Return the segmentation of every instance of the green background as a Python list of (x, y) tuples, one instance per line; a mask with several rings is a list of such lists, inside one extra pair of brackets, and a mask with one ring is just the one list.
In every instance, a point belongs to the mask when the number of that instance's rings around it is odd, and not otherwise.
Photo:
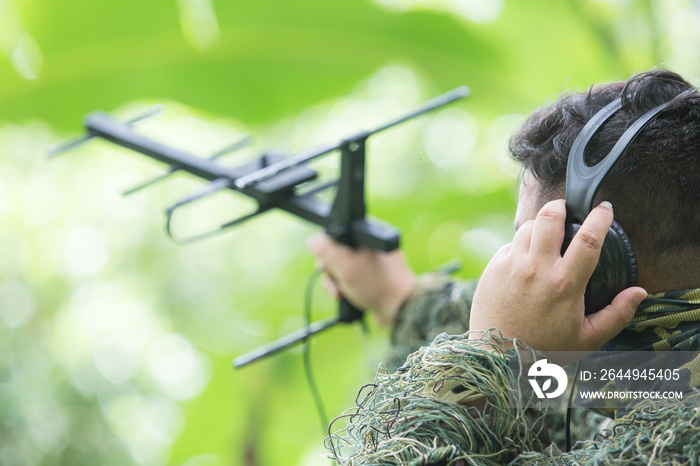
[[(162, 210), (201, 184), (184, 174), (132, 196), (122, 198), (121, 191), (164, 170), (161, 165), (102, 141), (92, 141), (54, 159), (45, 159), (47, 146), (80, 133), (83, 116), (97, 108), (127, 119), (158, 102), (164, 106), (163, 116), (140, 124), (142, 133), (204, 156), (249, 133), (255, 136), (254, 145), (221, 161), (233, 165), (269, 148), (288, 154), (394, 118), (422, 101), (460, 85), (471, 87), (470, 98), (370, 139), (368, 158), (368, 201), (371, 214), (402, 229), (402, 246), (416, 272), (429, 271), (457, 257), (464, 263), (457, 276), (474, 279), (499, 247), (510, 240), (519, 168), (507, 156), (508, 136), (530, 111), (567, 89), (583, 89), (597, 82), (625, 79), (635, 72), (661, 66), (678, 71), (696, 84), (700, 66), (700, 15), (696, 1), (475, 0), (260, 0), (256, 1), (214, 0), (0, 0), (0, 464), (57, 465), (326, 465), (320, 423), (305, 380), (299, 348), (239, 370), (231, 369), (231, 359), (302, 325), (303, 291), (315, 263), (303, 243), (317, 228), (282, 213), (270, 213), (219, 237), (187, 246), (177, 246), (164, 235)], [(328, 412), (333, 418), (352, 406), (359, 386), (370, 381), (386, 349), (388, 331), (371, 324), (366, 334), (357, 325), (334, 328), (312, 340), (312, 365)], [(245, 201), (224, 192), (186, 211), (178, 226), (195, 233), (250, 208)], [(336, 305), (318, 286), (314, 294), (314, 319), (334, 314)], [(333, 173), (335, 160), (330, 158), (316, 165), (322, 173)]]

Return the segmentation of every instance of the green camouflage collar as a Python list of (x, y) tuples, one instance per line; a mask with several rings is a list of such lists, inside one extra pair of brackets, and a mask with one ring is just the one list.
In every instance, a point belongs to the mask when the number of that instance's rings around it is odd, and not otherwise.
[(640, 305), (633, 319), (623, 331), (604, 346), (602, 351), (666, 351), (672, 349), (682, 351), (700, 351), (700, 289), (691, 289), (653, 294), (648, 296)]

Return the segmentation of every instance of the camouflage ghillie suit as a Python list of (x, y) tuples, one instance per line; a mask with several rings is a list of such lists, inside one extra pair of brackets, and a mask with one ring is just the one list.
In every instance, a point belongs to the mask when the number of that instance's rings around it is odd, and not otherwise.
[[(392, 336), (392, 350), (386, 368), (380, 368), (375, 383), (365, 386), (358, 396), (357, 406), (335, 420), (327, 444), (341, 465), (408, 465), (589, 464), (700, 464), (700, 393), (692, 393), (683, 400), (646, 400), (607, 413), (609, 417), (581, 408), (572, 410), (571, 435), (576, 444), (571, 451), (562, 453), (564, 442), (564, 411), (553, 409), (538, 411), (508, 404), (507, 387), (514, 382), (512, 372), (504, 361), (510, 357), (507, 352), (487, 351), (468, 343), (469, 306), (477, 283), (453, 283), (446, 274), (429, 274), (421, 278), (415, 291), (402, 308)], [(620, 335), (607, 344), (602, 350), (697, 351), (700, 346), (700, 289), (651, 295), (641, 304), (634, 319)], [(700, 383), (700, 364), (695, 360), (687, 365), (693, 388)]]

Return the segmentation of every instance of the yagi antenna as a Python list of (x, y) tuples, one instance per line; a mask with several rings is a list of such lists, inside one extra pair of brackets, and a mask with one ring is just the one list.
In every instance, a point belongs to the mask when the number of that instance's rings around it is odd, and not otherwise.
[[(283, 171), (326, 154), (331, 151), (338, 149), (338, 145), (328, 144), (311, 149), (303, 152), (265, 168), (236, 180), (236, 187), (243, 188), (250, 184), (267, 179)], [(417, 116), (445, 105), (455, 100), (465, 97), (469, 94), (469, 88), (462, 86), (432, 99), (424, 103), (419, 107), (408, 113), (394, 120), (387, 122), (371, 131), (363, 132), (345, 140), (361, 139), (385, 130)]]
[[(52, 157), (77, 147), (92, 139), (95, 135), (88, 131), (85, 135), (68, 140), (50, 147), (47, 152), (47, 157)], [(125, 122), (126, 125), (131, 125), (140, 122), (158, 115), (162, 112), (163, 108), (161, 105), (155, 105), (138, 115)]]
[[(134, 130), (133, 123), (155, 115), (160, 109), (154, 108), (126, 122), (119, 122), (108, 114), (97, 112), (89, 114), (85, 121), (86, 135), (52, 147), (48, 154), (52, 156), (78, 146), (95, 137), (99, 137), (162, 162), (168, 166), (166, 173), (125, 191), (131, 194), (163, 180), (178, 171), (186, 172), (207, 182), (204, 187), (183, 198), (166, 210), (166, 226), (168, 234), (178, 243), (186, 243), (209, 237), (273, 209), (280, 209), (322, 227), (338, 241), (352, 247), (362, 246), (388, 252), (399, 247), (399, 231), (392, 226), (373, 220), (367, 216), (365, 198), (365, 174), (366, 142), (370, 136), (469, 95), (469, 88), (463, 86), (423, 103), (411, 111), (371, 130), (355, 133), (337, 142), (317, 146), (289, 157), (267, 152), (250, 161), (235, 167), (222, 166), (216, 158), (249, 145), (251, 139), (247, 136), (205, 159), (182, 149), (164, 144), (142, 135)], [(172, 226), (174, 214), (182, 207), (221, 190), (231, 190), (247, 196), (257, 202), (257, 209), (252, 213), (235, 218), (210, 231), (189, 237), (174, 234)], [(236, 359), (233, 365), (240, 367), (305, 340), (310, 336), (341, 322), (349, 323), (362, 318), (363, 313), (342, 296), (337, 316), (322, 320)], [(318, 178), (318, 173), (306, 164), (311, 161), (336, 151), (340, 151), (340, 175), (337, 179), (304, 190), (304, 186)], [(332, 202), (321, 201), (316, 195), (333, 187), (337, 190)]]
[[(168, 171), (165, 173), (143, 182), (136, 186), (124, 191), (123, 195), (127, 196), (135, 193), (158, 182), (162, 181), (171, 176), (176, 172), (182, 169), (183, 167), (175, 165), (171, 165)], [(234, 151), (247, 146), (254, 140), (251, 136), (246, 135), (244, 138), (217, 151), (208, 157), (209, 160), (215, 160), (220, 157)]]

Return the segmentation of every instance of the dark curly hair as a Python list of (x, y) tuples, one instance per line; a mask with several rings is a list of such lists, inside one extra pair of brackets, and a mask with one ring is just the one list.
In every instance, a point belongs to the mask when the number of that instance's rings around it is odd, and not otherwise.
[(564, 198), (567, 159), (572, 143), (587, 121), (612, 100), (622, 97), (623, 106), (597, 133), (587, 146), (585, 158), (588, 165), (596, 163), (606, 155), (628, 127), (647, 111), (665, 102), (671, 103), (645, 127), (628, 147), (602, 182), (594, 204), (607, 200), (613, 204), (616, 219), (628, 233), (640, 264), (640, 277), (666, 277), (653, 282), (662, 288), (648, 291), (666, 291), (672, 289), (700, 287), (700, 92), (677, 74), (666, 70), (653, 70), (632, 76), (628, 81), (593, 86), (587, 92), (563, 94), (553, 103), (536, 110), (511, 139), (510, 148), (512, 154), (539, 183), (538, 199), (543, 204), (550, 199)]

